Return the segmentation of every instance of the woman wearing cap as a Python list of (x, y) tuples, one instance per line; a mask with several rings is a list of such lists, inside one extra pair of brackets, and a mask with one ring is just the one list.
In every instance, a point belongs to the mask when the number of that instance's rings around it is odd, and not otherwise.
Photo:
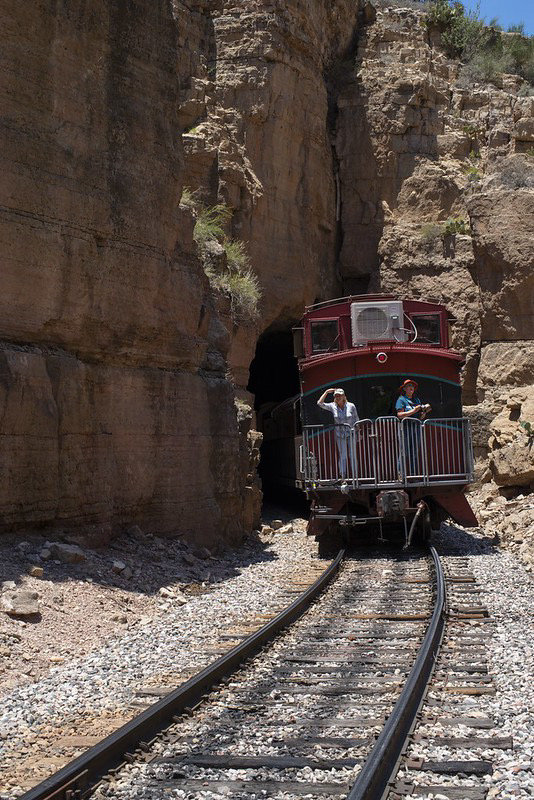
[[(339, 455), (339, 470), (341, 478), (346, 478), (348, 473), (348, 462), (349, 440), (350, 432), (348, 427), (353, 428), (359, 418), (355, 405), (347, 401), (344, 390), (340, 388), (329, 388), (322, 394), (317, 403), (319, 407), (333, 414), (335, 426), (336, 443)], [(333, 394), (333, 402), (325, 403), (326, 398), (329, 394)]]
[(413, 421), (403, 425), (405, 434), (408, 475), (412, 476), (417, 473), (418, 463), (418, 458), (421, 442), (421, 426), (415, 423), (415, 420), (423, 421), (431, 409), (430, 404), (422, 404), (420, 400), (415, 394), (418, 387), (417, 382), (412, 379), (406, 379), (399, 388), (400, 395), (396, 402), (395, 407), (397, 417), (401, 420), (409, 420)]

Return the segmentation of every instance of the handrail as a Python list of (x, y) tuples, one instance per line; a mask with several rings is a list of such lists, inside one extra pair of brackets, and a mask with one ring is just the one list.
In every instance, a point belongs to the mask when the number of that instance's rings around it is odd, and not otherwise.
[(465, 418), (434, 418), (422, 421), (412, 418), (399, 419), (393, 416), (383, 416), (373, 420), (369, 418), (358, 420), (352, 427), (345, 423), (303, 425), (303, 446), (302, 473), (305, 480), (326, 485), (341, 479), (351, 483), (353, 488), (383, 486), (424, 485), (454, 483), (469, 483), (473, 474), (473, 457), (469, 420)]

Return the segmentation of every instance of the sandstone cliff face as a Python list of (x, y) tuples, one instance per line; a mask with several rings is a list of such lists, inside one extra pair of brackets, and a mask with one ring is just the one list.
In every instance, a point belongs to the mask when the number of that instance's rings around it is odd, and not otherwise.
[(224, 202), (234, 211), (230, 234), (244, 240), (263, 289), (263, 301), (259, 326), (233, 331), (230, 361), (237, 385), (247, 386), (248, 368), (254, 355), (257, 335), (271, 326), (286, 327), (300, 318), (305, 304), (332, 295), (336, 287), (336, 248), (337, 232), (334, 157), (328, 127), (329, 97), (328, 71), (332, 63), (353, 47), (359, 4), (348, 0), (329, 2), (322, 0), (274, 0), (266, 5), (250, 0), (222, 0), (212, 4), (198, 4), (206, 27), (212, 31), (211, 48), (205, 38), (196, 78), (183, 90), (181, 112), (185, 127), (183, 138), (185, 154), (184, 184), (200, 190), (207, 200)]
[[(409, 9), (381, 8), (373, 24), (364, 27), (358, 44), (357, 69), (348, 74), (340, 96), (336, 144), (341, 172), (343, 241), (339, 266), (347, 285), (396, 292), (404, 296), (436, 297), (447, 304), (458, 321), (454, 329), (454, 345), (468, 356), (464, 376), (464, 401), (473, 404), (484, 395), (497, 344), (501, 360), (517, 362), (512, 383), (532, 383), (534, 367), (520, 355), (534, 331), (534, 269), (532, 253), (534, 186), (534, 160), (521, 154), (532, 136), (533, 99), (517, 97), (517, 81), (510, 75), (502, 87), (476, 87), (470, 91), (457, 88), (458, 64), (447, 59), (436, 41), (421, 24), (421, 13)], [(465, 219), (468, 235), (441, 236), (440, 227), (451, 216)], [(493, 385), (509, 385), (506, 374)]]
[(177, 24), (170, 3), (137, 1), (125, 7), (105, 1), (63, 5), (44, 3), (32, 11), (31, 25), (25, 5), (2, 2), (5, 35), (0, 79), (3, 91), (2, 170), (0, 225), (3, 289), (0, 297), (1, 527), (50, 524), (61, 527), (92, 523), (105, 534), (118, 524), (137, 522), (156, 533), (179, 531), (199, 540), (213, 540), (214, 531), (231, 540), (241, 535), (245, 477), (239, 470), (239, 438), (232, 386), (221, 369), (208, 356), (221, 345), (214, 333), (214, 306), (203, 271), (194, 253), (191, 219), (177, 207), (182, 185), (183, 155), (180, 137)]
[[(95, 526), (105, 535), (118, 525), (135, 522), (157, 533), (178, 531), (200, 541), (234, 540), (258, 521), (260, 495), (250, 459), (257, 458), (257, 437), (249, 432), (251, 415), (237, 419), (234, 402), (235, 384), (245, 388), (258, 334), (273, 322), (283, 325), (299, 317), (304, 303), (331, 293), (335, 282), (336, 207), (332, 152), (327, 130), (328, 96), (325, 72), (332, 57), (352, 44), (358, 6), (350, 0), (270, 3), (191, 0), (149, 3), (139, 0), (125, 8), (102, 0), (66, 6), (43, 3), (29, 21), (25, 6), (3, 0), (6, 41), (1, 81), (6, 100), (1, 154), (3, 170), (1, 226), (3, 269), (0, 328), (2, 469), (0, 504), (3, 528), (28, 525)], [(265, 296), (261, 325), (234, 325), (223, 298), (213, 298), (192, 242), (193, 219), (178, 203), (184, 185), (201, 188), (207, 201), (225, 201), (234, 211), (231, 234), (246, 240)]]

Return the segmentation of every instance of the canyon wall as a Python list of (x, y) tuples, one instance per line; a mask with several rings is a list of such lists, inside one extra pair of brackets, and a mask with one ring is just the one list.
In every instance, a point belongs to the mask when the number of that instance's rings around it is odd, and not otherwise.
[(191, 218), (179, 209), (184, 159), (180, 135), (178, 62), (181, 54), (174, 11), (170, 2), (138, 0), (125, 4), (96, 0), (63, 4), (44, 2), (30, 10), (23, 4), (3, 0), (0, 6), (4, 25), (1, 72), (3, 107), (0, 157), (2, 164), (0, 232), (3, 289), (0, 295), (1, 525), (4, 529), (24, 526), (87, 527), (104, 537), (119, 525), (136, 522), (156, 533), (179, 532), (202, 541), (214, 540), (214, 531), (231, 540), (241, 535), (245, 477), (239, 471), (239, 434), (232, 387), (218, 361), (208, 357), (219, 345), (213, 298), (193, 247)]
[[(340, 270), (346, 284), (366, 282), (371, 291), (389, 291), (405, 296), (440, 299), (454, 314), (453, 345), (466, 354), (462, 393), (474, 425), (476, 452), (481, 457), (488, 457), (491, 418), (505, 406), (508, 393), (515, 387), (531, 387), (534, 382), (534, 159), (534, 96), (521, 96), (522, 81), (515, 75), (502, 76), (501, 85), (476, 85), (469, 89), (458, 88), (459, 64), (446, 58), (436, 32), (426, 30), (417, 11), (399, 8), (381, 8), (372, 23), (361, 30), (356, 67), (346, 78), (340, 94), (336, 141), (341, 176), (343, 244), (340, 255)], [(460, 233), (443, 235), (443, 227), (450, 217), (464, 222)], [(360, 239), (368, 243), (363, 248), (356, 245)]]
[[(497, 451), (510, 444), (491, 425), (503, 412), (515, 424), (529, 407), (533, 380), (534, 97), (521, 96), (521, 81), (505, 75), (500, 86), (457, 87), (459, 64), (445, 57), (437, 33), (425, 30), (419, 10), (344, 0), (133, 0), (126, 5), (103, 0), (57, 4), (47, 0), (31, 11), (11, 0), (0, 0), (5, 32), (0, 74), (3, 102), (0, 232), (3, 286), (0, 321), (0, 524), (3, 529), (45, 526), (109, 533), (135, 522), (153, 533), (179, 533), (206, 544), (237, 540), (258, 522), (261, 495), (255, 473), (259, 445), (249, 408), (234, 403), (236, 394), (252, 403), (246, 389), (258, 338), (267, 332), (285, 331), (300, 318), (305, 304), (345, 292), (383, 291), (443, 301), (455, 315), (454, 344), (465, 353), (464, 400), (473, 425), (481, 475), (506, 483)], [(206, 204), (225, 203), (233, 212), (226, 233), (245, 242), (262, 291), (259, 318), (247, 321), (232, 318), (228, 298), (211, 290), (193, 240), (194, 215), (180, 200), (184, 186), (199, 193)], [(443, 237), (442, 228), (449, 216), (464, 220), (463, 232)], [(531, 486), (527, 468), (519, 485)]]
[[(1, 0), (4, 38), (0, 75), (3, 103), (0, 232), (3, 286), (0, 320), (0, 505), (2, 529), (41, 527), (85, 530), (97, 540), (135, 522), (153, 533), (179, 533), (201, 542), (236, 541), (258, 521), (261, 497), (254, 471), (258, 442), (249, 412), (235, 410), (236, 385), (245, 388), (258, 334), (273, 322), (284, 325), (299, 317), (303, 304), (334, 287), (335, 195), (331, 148), (326, 127), (328, 99), (324, 71), (332, 53), (351, 46), (357, 8), (351, 0), (279, 3), (134, 0), (126, 5), (102, 0), (59, 4), (46, 0), (33, 10), (11, 0)], [(224, 297), (213, 296), (192, 240), (194, 219), (178, 201), (186, 185), (201, 189), (206, 202), (224, 201), (234, 210), (230, 234), (245, 239), (264, 294), (260, 323), (235, 325)]]

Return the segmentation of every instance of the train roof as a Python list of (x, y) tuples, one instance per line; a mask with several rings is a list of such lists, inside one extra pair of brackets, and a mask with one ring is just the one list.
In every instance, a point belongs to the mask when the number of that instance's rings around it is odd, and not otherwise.
[(300, 325), (294, 328), (296, 347), (295, 353), (299, 359), (335, 358), (335, 354), (354, 352), (378, 345), (389, 350), (429, 351), (447, 353), (455, 360), (462, 360), (460, 355), (450, 348), (450, 334), (449, 327), (455, 320), (444, 305), (433, 300), (401, 299), (396, 294), (368, 294), (345, 296), (307, 306)]
[(398, 295), (385, 293), (385, 294), (350, 295), (314, 303), (305, 307), (305, 316), (313, 312), (331, 309), (336, 306), (345, 306), (355, 303), (369, 303), (378, 302), (397, 301), (409, 304), (412, 308), (425, 307), (429, 310), (433, 308), (446, 311), (449, 323), (453, 323), (455, 319), (440, 299), (434, 298), (421, 298), (416, 299), (399, 297)]

